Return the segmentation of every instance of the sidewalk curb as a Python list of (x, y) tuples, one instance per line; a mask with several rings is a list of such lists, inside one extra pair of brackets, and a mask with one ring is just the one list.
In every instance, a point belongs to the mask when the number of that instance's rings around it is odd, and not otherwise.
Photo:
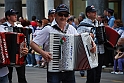
[(107, 68), (103, 68), (102, 71), (103, 72), (108, 72), (108, 73), (114, 70), (113, 69), (112, 67), (105, 67)]

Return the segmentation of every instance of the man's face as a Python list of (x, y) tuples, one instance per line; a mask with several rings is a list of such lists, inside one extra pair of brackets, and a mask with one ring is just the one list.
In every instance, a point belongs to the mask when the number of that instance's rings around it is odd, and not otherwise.
[(19, 17), (19, 20), (20, 22), (23, 21), (22, 17)]
[(55, 14), (50, 14), (48, 17), (48, 18), (50, 22), (50, 23), (54, 20), (55, 16)]
[(67, 12), (59, 12), (55, 14), (56, 21), (61, 24), (62, 23), (66, 23), (68, 19), (69, 15)]
[(107, 15), (107, 11), (105, 9), (103, 13), (106, 17)]
[(95, 12), (87, 12), (87, 15), (89, 19), (93, 20), (97, 19), (96, 18), (97, 13)]
[(107, 11), (107, 16), (110, 17), (112, 15), (108, 12)]
[(9, 16), (7, 16), (8, 20), (8, 21), (15, 22), (17, 21), (17, 15), (15, 14)]
[(79, 22), (83, 21), (83, 20), (82, 16), (79, 16), (78, 18)]

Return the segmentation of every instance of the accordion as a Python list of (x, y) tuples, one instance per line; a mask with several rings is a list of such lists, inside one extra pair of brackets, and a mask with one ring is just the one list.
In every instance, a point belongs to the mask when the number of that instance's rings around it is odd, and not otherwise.
[(8, 32), (0, 32), (0, 67), (7, 66), (20, 66), (24, 64), (25, 63), (25, 59), (24, 56), (22, 56), (20, 52), (21, 50), (24, 46), (25, 41), (25, 37), (24, 34), (20, 33)]
[(105, 27), (103, 26), (97, 26), (99, 27), (95, 27), (96, 32), (96, 36), (98, 44), (103, 44), (107, 42), (105, 31)]
[(30, 28), (18, 27), (11, 27), (7, 26), (6, 28), (5, 26), (5, 30), (8, 32), (12, 32), (23, 33), (25, 36), (26, 38), (26, 42), (29, 49), (30, 45), (29, 47), (30, 40), (32, 39), (32, 35), (31, 32), (32, 34), (32, 29)]
[(50, 33), (50, 42), (49, 51), (52, 55), (53, 60), (51, 60), (48, 64), (48, 71), (51, 72), (67, 71), (80, 70), (87, 70), (98, 66), (98, 59), (97, 52), (95, 53), (91, 53), (90, 50), (92, 48), (92, 44), (91, 43), (92, 39), (90, 35), (88, 34), (90, 33), (83, 33), (80, 35), (64, 34), (62, 34)]
[(32, 29), (30, 28), (18, 27), (14, 27), (13, 30), (13, 32), (22, 33), (25, 35), (28, 48), (30, 48), (29, 44), (30, 42), (31, 39), (32, 41), (32, 36), (31, 32), (32, 34)]

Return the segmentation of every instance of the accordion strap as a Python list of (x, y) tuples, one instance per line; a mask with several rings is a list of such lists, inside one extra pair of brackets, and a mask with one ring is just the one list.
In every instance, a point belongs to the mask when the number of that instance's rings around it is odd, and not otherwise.
[(53, 28), (61, 32), (66, 34), (69, 26), (69, 24), (67, 24), (67, 25), (64, 31), (63, 31), (56, 25), (52, 26)]

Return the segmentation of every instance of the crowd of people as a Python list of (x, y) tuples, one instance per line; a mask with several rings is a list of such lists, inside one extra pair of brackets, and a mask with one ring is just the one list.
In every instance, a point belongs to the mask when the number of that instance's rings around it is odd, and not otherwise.
[[(87, 79), (86, 83), (100, 83), (102, 68), (108, 66), (114, 66), (113, 69), (112, 74), (123, 74), (124, 66), (124, 29), (123, 22), (119, 19), (115, 19), (114, 14), (114, 10), (109, 8), (104, 10), (103, 15), (97, 15), (97, 11), (93, 5), (89, 6), (86, 7), (85, 12), (80, 13), (78, 18), (77, 19), (74, 15), (70, 15), (69, 9), (65, 4), (61, 4), (55, 9), (50, 9), (48, 12), (48, 19), (46, 18), (41, 19), (37, 19), (36, 16), (32, 16), (32, 22), (27, 19), (22, 17), (19, 17), (17, 22), (17, 16), (18, 12), (12, 9), (9, 10), (5, 12), (5, 18), (1, 18), (0, 21), (0, 32), (13, 32), (11, 28), (12, 28), (16, 27), (14, 26), (27, 28), (31, 30), (31, 33), (28, 35), (26, 45), (22, 49), (21, 54), (26, 57), (25, 58), (25, 64), (19, 67), (15, 67), (17, 72), (18, 79), (18, 83), (27, 83), (25, 75), (25, 66), (30, 67), (47, 68), (47, 63), (52, 60), (52, 56), (50, 52), (49, 51), (49, 33), (52, 32), (57, 33), (72, 34), (81, 35), (79, 34), (87, 32), (90, 34), (94, 41), (92, 41), (93, 47), (89, 50), (94, 53), (97, 48), (98, 56), (98, 66), (92, 69), (87, 70)], [(97, 33), (96, 29), (93, 27), (98, 27), (101, 26), (108, 27), (116, 31), (120, 36), (118, 39), (117, 43), (112, 49), (108, 49), (105, 43), (105, 41), (101, 43), (100, 41), (99, 43), (99, 38), (96, 33)], [(51, 72), (47, 71), (47, 83), (76, 83), (74, 71), (69, 71)], [(1, 67), (0, 65), (0, 83), (12, 83), (12, 77), (13, 67), (8, 66), (6, 67)], [(83, 72), (83, 77), (85, 71), (80, 71), (81, 73)], [(5, 27), (10, 27), (6, 30)]]

